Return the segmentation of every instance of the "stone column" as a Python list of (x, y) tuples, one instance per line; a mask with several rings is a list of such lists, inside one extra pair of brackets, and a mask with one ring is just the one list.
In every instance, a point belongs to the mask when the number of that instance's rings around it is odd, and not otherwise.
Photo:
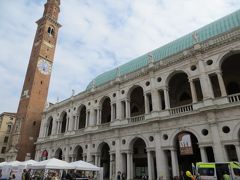
[(57, 121), (55, 117), (53, 120), (52, 134), (52, 135), (56, 135), (57, 133)]
[(227, 96), (227, 94), (224, 82), (221, 72), (217, 72), (217, 75), (218, 79), (221, 92), (221, 96), (223, 97)]
[(165, 87), (164, 89), (163, 87), (164, 93), (165, 107), (165, 109), (169, 109), (170, 107), (170, 103), (169, 94), (168, 87)]
[(91, 107), (90, 112), (89, 122), (89, 126), (94, 126), (94, 108)]
[(119, 139), (116, 139), (115, 143), (116, 149), (116, 154), (115, 152), (116, 159), (115, 157), (116, 169), (115, 173), (116, 175), (118, 171), (122, 172), (123, 174), (123, 169), (122, 164), (123, 166), (123, 160), (122, 155), (120, 151), (120, 143)]
[(214, 112), (210, 112), (205, 115), (207, 115), (207, 119), (209, 123), (210, 127), (211, 133), (213, 144), (213, 150), (216, 163), (217, 162), (224, 162), (228, 159), (224, 156), (223, 147), (224, 146), (222, 146), (219, 134), (219, 131), (217, 126), (216, 121), (215, 113)]
[(130, 102), (127, 98), (125, 102), (126, 102), (126, 118), (130, 118)]
[(179, 170), (177, 157), (177, 153), (175, 149), (171, 149), (171, 158), (172, 166), (172, 170), (173, 178), (175, 176), (179, 176)]
[(113, 155), (111, 152), (110, 157), (110, 162), (109, 173), (110, 171), (109, 175), (110, 179), (114, 179), (113, 174)]
[(133, 164), (132, 160), (133, 162), (132, 156), (132, 152), (127, 152), (127, 180), (132, 180), (133, 178), (132, 171), (133, 173)]
[(154, 178), (154, 172), (153, 174), (154, 167), (151, 151), (149, 150), (147, 150), (147, 154), (148, 168), (148, 180), (153, 180)]
[(145, 109), (145, 114), (149, 114), (150, 113), (150, 109), (149, 102), (148, 94), (145, 93), (144, 95)]
[(199, 67), (200, 77), (199, 77), (202, 90), (203, 95), (203, 99), (214, 98), (213, 89), (212, 90), (212, 85), (208, 76), (205, 71), (204, 63), (206, 63), (201, 59), (199, 59), (198, 63)]
[(240, 145), (238, 144), (235, 145), (235, 146), (238, 159), (239, 162), (240, 160)]
[(79, 117), (80, 116), (76, 116), (75, 119), (74, 126), (74, 130), (77, 130), (78, 129), (77, 124)]
[(191, 90), (192, 98), (192, 102), (195, 103), (197, 102), (197, 98), (195, 86), (192, 79), (189, 79), (190, 86)]
[(111, 123), (114, 119), (114, 103), (111, 103)]
[(65, 161), (69, 162), (69, 147), (66, 147), (65, 156)]
[(122, 108), (121, 101), (118, 96), (119, 96), (119, 93), (117, 93), (117, 97), (116, 108), (116, 119), (119, 120), (123, 119), (122, 113), (123, 115), (122, 111), (123, 112)]
[(205, 147), (202, 146), (198, 147), (200, 148), (201, 158), (202, 162), (208, 162), (207, 155), (206, 154)]
[(72, 113), (70, 115), (69, 122), (68, 131), (72, 131), (73, 129), (73, 117), (74, 117)]
[(159, 103), (160, 97), (160, 96), (157, 90), (155, 89), (151, 89), (152, 101), (152, 105), (153, 111), (159, 111), (160, 109), (160, 104), (161, 100)]
[(100, 108), (98, 106), (97, 111), (97, 125), (101, 124), (100, 123)]
[(40, 130), (39, 137), (44, 137), (44, 126), (45, 122), (44, 124), (45, 120), (45, 119), (42, 121), (41, 122)]
[(157, 176), (158, 180), (160, 177), (165, 180), (169, 179), (168, 163), (166, 158), (166, 154), (165, 156), (164, 152), (161, 147), (161, 138), (159, 134), (156, 134), (154, 140), (155, 138), (155, 144), (156, 158), (157, 174), (158, 178)]

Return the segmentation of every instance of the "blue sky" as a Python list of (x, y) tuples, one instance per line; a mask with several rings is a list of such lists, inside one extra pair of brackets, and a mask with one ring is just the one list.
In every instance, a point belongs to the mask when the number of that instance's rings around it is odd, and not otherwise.
[[(64, 26), (60, 29), (49, 91), (48, 101), (55, 103), (58, 97), (60, 101), (68, 98), (71, 94), (73, 89), (78, 93), (85, 90), (88, 84), (95, 76), (142, 55), (171, 41), (195, 30), (240, 8), (240, 0), (133, 0), (62, 0), (59, 22)], [(44, 4), (47, 0), (2, 0), (0, 3), (0, 20), (1, 24), (0, 33), (0, 112), (16, 112), (30, 54), (35, 33), (37, 27), (35, 23), (42, 16)]]

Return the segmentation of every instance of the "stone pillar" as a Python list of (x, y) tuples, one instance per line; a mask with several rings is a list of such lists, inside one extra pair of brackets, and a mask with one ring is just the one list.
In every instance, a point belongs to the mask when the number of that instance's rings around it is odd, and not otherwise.
[(114, 179), (113, 174), (113, 160), (114, 162), (113, 158), (113, 154), (111, 152), (110, 157), (110, 165), (109, 170), (110, 174), (109, 175), (110, 179)]
[(238, 163), (240, 160), (240, 145), (238, 144), (235, 145), (235, 146), (238, 159)]
[(114, 103), (111, 103), (111, 123), (114, 119)]
[(116, 150), (115, 157), (116, 169), (115, 173), (116, 175), (118, 171), (123, 172), (123, 166), (122, 168), (123, 163), (123, 159), (122, 155), (120, 151), (120, 140), (118, 139), (117, 138), (115, 142)]
[(172, 166), (172, 170), (173, 178), (175, 176), (179, 176), (179, 170), (177, 157), (177, 153), (175, 149), (171, 149), (171, 158)]
[(57, 133), (57, 121), (54, 117), (53, 121), (52, 134), (52, 135), (56, 135)]
[(214, 98), (213, 89), (212, 90), (212, 85), (208, 76), (205, 71), (204, 63), (206, 63), (201, 59), (199, 59), (198, 63), (199, 67), (200, 77), (199, 77), (202, 90), (203, 95), (203, 99)]
[(157, 176), (158, 180), (160, 177), (165, 180), (169, 179), (168, 163), (166, 158), (166, 154), (165, 156), (164, 152), (161, 147), (161, 138), (159, 134), (157, 134), (154, 139), (155, 139), (156, 160), (157, 172), (157, 174), (158, 178)]
[(213, 150), (216, 163), (217, 162), (223, 162), (227, 160), (228, 159), (224, 156), (223, 147), (221, 143), (220, 137), (219, 135), (219, 131), (217, 126), (216, 121), (215, 113), (214, 112), (210, 112), (205, 115), (207, 115), (207, 119), (209, 123), (210, 127), (211, 133), (213, 144)]
[(94, 108), (91, 107), (90, 112), (89, 122), (89, 126), (94, 126)]
[(160, 100), (160, 94), (159, 96), (158, 90), (154, 89), (151, 89), (152, 100), (152, 104), (153, 112), (155, 111), (159, 111), (160, 109), (160, 104), (161, 100), (160, 102), (161, 98)]
[(119, 95), (118, 94), (120, 93), (117, 93), (117, 97), (116, 108), (116, 119), (119, 120), (123, 119), (122, 113), (123, 115), (122, 111), (123, 112), (122, 108), (121, 101), (118, 97)]
[(190, 86), (191, 90), (192, 100), (193, 103), (196, 103), (197, 102), (197, 98), (195, 86), (192, 79), (189, 79)]
[(148, 168), (148, 180), (153, 180), (154, 178), (154, 174), (153, 169), (154, 171), (154, 167), (151, 151), (149, 150), (147, 150), (147, 154)]
[(223, 80), (221, 72), (217, 72), (217, 75), (218, 79), (221, 92), (221, 96), (223, 97), (227, 96), (226, 88), (225, 87), (224, 80)]
[(149, 100), (148, 96), (145, 92), (144, 96), (145, 108), (145, 114), (149, 114), (150, 113)]
[(66, 147), (65, 156), (65, 161), (69, 162), (69, 147)]
[(163, 87), (164, 93), (165, 107), (165, 109), (169, 109), (170, 107), (170, 103), (169, 94), (168, 87), (165, 87), (164, 89)]
[(99, 112), (99, 124), (101, 124), (102, 120), (102, 109), (100, 107)]
[(130, 102), (127, 98), (125, 102), (126, 102), (126, 117), (127, 119), (130, 118)]
[(68, 131), (72, 131), (73, 129), (73, 117), (74, 117), (71, 112), (69, 120)]
[(207, 155), (206, 154), (205, 147), (201, 146), (202, 147), (198, 147), (200, 148), (201, 158), (202, 162), (208, 162)]
[(100, 108), (98, 106), (97, 111), (97, 123), (95, 124), (99, 125), (100, 123)]
[(133, 173), (132, 175), (133, 169), (133, 165), (132, 152), (127, 152), (127, 180), (132, 180), (133, 178)]

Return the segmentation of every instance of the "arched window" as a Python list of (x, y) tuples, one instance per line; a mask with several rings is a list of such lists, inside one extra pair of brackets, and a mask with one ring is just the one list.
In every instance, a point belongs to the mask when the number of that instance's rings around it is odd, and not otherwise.
[(54, 29), (53, 27), (48, 27), (48, 31), (47, 31), (49, 36), (54, 36), (54, 32), (55, 34)]

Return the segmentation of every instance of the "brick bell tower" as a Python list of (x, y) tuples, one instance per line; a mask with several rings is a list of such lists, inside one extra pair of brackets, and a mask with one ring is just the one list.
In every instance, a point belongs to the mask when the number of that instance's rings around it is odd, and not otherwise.
[(51, 73), (52, 66), (54, 58), (55, 51), (58, 33), (58, 31), (61, 26), (58, 22), (58, 17), (60, 10), (60, 0), (46, 0), (44, 12), (43, 17), (36, 22), (38, 26), (33, 44), (32, 50), (28, 66), (22, 91), (18, 108), (17, 113), (17, 117), (15, 125), (13, 131), (12, 139), (12, 143), (10, 149), (13, 153), (15, 150), (15, 157), (11, 158), (22, 161), (28, 159), (34, 159), (35, 153), (35, 143), (39, 134), (40, 127), (42, 115), (42, 113), (46, 104)]

